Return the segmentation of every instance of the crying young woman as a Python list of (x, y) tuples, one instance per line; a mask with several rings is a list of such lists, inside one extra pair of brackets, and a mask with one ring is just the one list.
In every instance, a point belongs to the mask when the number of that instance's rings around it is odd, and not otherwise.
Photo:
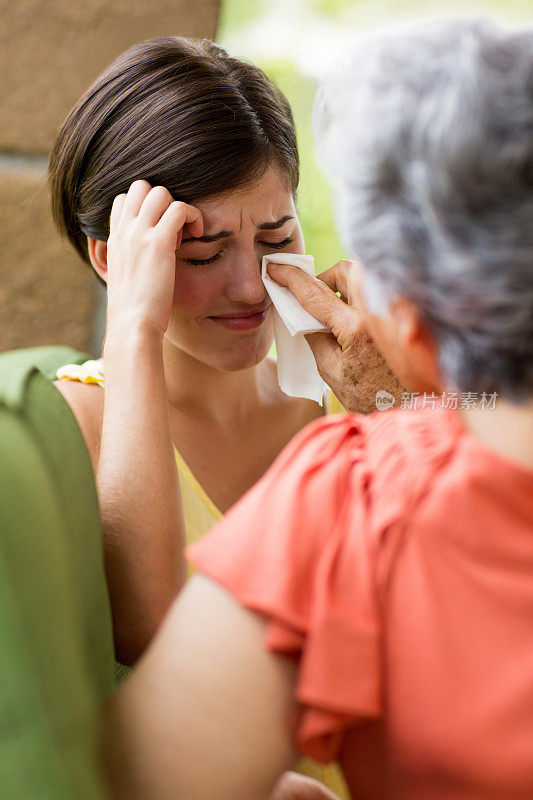
[[(313, 401), (284, 395), (278, 384), (275, 359), (268, 355), (273, 341), (273, 308), (260, 276), (262, 256), (275, 252), (305, 253), (304, 240), (295, 202), (299, 178), (299, 161), (293, 117), (288, 102), (260, 69), (230, 56), (213, 42), (171, 37), (143, 41), (120, 56), (81, 97), (64, 122), (51, 154), (49, 175), (55, 223), (107, 287), (107, 326), (102, 358), (80, 366), (64, 365), (55, 383), (71, 407), (82, 430), (94, 465), (102, 519), (106, 573), (112, 609), (117, 660), (126, 666), (134, 663), (145, 649), (187, 576), (184, 546), (198, 540), (261, 477), (290, 439), (311, 421), (325, 413), (344, 411), (334, 395), (328, 392), (322, 407)], [(334, 768), (325, 771), (308, 763), (307, 771), (341, 794), (343, 790)]]

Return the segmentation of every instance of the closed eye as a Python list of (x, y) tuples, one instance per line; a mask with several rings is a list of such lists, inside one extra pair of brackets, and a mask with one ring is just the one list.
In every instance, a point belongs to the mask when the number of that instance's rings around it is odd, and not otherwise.
[(280, 242), (266, 242), (260, 241), (259, 244), (265, 247), (275, 249), (281, 249), (287, 246), (292, 243), (293, 239), (289, 237)]
[(196, 266), (202, 266), (210, 264), (218, 260), (222, 254), (221, 250), (212, 257), (207, 259), (195, 259), (197, 260), (190, 259), (186, 259), (186, 263)]
[[(210, 258), (206, 259), (187, 259), (186, 263), (196, 266), (203, 266), (208, 265), (218, 260), (222, 255), (222, 251), (220, 251)], [(292, 243), (293, 239), (294, 238), (288, 237), (280, 242), (268, 242), (260, 241), (259, 244), (269, 249), (282, 249)]]

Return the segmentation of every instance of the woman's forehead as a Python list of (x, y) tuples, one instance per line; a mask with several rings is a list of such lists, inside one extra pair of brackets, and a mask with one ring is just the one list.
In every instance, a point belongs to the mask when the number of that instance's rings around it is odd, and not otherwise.
[(212, 227), (221, 227), (225, 229), (237, 230), (243, 226), (250, 225), (257, 227), (270, 223), (278, 222), (283, 219), (285, 224), (291, 219), (298, 219), (291, 191), (284, 180), (274, 170), (270, 170), (254, 184), (214, 197), (208, 197), (193, 204), (202, 212), (206, 231)]

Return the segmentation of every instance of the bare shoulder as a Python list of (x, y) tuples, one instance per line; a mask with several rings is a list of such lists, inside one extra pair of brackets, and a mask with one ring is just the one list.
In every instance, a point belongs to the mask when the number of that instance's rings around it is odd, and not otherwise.
[(104, 389), (96, 384), (86, 384), (76, 381), (62, 379), (54, 381), (54, 385), (66, 400), (74, 414), (86, 442), (95, 470), (98, 461), (104, 405)]

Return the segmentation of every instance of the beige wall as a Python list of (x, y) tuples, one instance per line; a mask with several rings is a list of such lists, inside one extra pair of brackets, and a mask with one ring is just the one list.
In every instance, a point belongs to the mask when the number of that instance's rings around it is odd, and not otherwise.
[(119, 53), (135, 42), (153, 36), (175, 34), (214, 38), (221, 0), (51, 0), (0, 0), (2, 27), (0, 54), (0, 102), (2, 121), (0, 127), (0, 350), (54, 343), (68, 344), (97, 354), (101, 332), (103, 294), (88, 268), (55, 232), (49, 214), (46, 187), (46, 161), (48, 152), (63, 119), (74, 102), (104, 67)]

